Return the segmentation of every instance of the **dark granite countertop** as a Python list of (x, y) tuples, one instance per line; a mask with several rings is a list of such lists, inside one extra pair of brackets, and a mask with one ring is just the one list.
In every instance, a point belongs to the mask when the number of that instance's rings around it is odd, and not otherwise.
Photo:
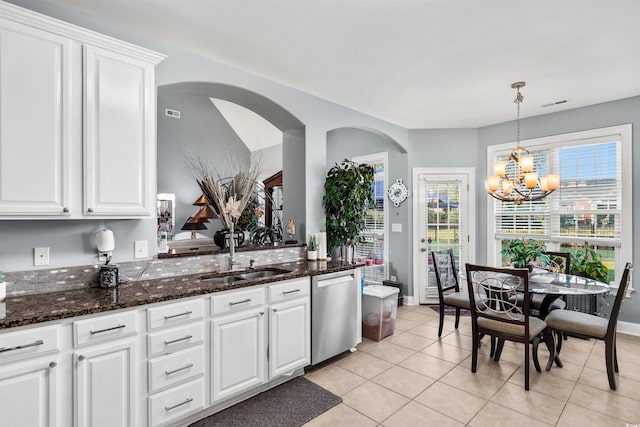
[(143, 280), (120, 284), (115, 288), (87, 288), (29, 295), (13, 296), (7, 297), (5, 302), (6, 316), (0, 320), (0, 329), (8, 328), (91, 314), (190, 297), (291, 279), (348, 270), (360, 267), (362, 264), (349, 264), (338, 261), (320, 261), (310, 262), (302, 261), (257, 267), (255, 271), (272, 268), (291, 269), (290, 273), (269, 277), (223, 284), (217, 284), (201, 280), (203, 273), (148, 280)]

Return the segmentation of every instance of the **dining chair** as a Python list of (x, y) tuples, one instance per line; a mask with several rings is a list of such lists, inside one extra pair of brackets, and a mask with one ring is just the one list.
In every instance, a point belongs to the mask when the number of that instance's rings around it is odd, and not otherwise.
[(431, 257), (438, 290), (439, 302), (439, 319), (438, 338), (442, 334), (445, 312), (445, 306), (450, 306), (456, 308), (455, 329), (459, 327), (460, 309), (470, 309), (469, 298), (467, 294), (460, 291), (458, 279), (458, 275), (452, 249), (447, 250), (431, 251)]
[[(576, 311), (566, 310), (555, 310), (548, 315), (545, 320), (550, 328), (561, 332), (566, 333), (587, 339), (592, 338), (605, 341), (605, 360), (609, 385), (612, 390), (616, 390), (616, 379), (615, 375), (618, 371), (616, 340), (617, 321), (621, 306), (625, 296), (630, 277), (630, 272), (633, 268), (631, 263), (627, 263), (624, 270), (610, 315), (608, 319), (593, 315)], [(558, 355), (561, 349), (561, 344), (558, 347)]]
[[(566, 252), (554, 252), (548, 251), (543, 253), (548, 256), (548, 262), (540, 266), (540, 268), (554, 272), (570, 274), (570, 253)], [(541, 294), (532, 294), (531, 299), (531, 305), (532, 313), (539, 315), (545, 295)], [(549, 312), (553, 310), (566, 308), (567, 304), (566, 295), (561, 298), (555, 299), (548, 307)], [(523, 300), (523, 295), (519, 294), (517, 297), (518, 305), (522, 306)]]
[[(525, 390), (529, 390), (529, 374), (530, 344), (534, 345), (532, 351), (534, 365), (537, 371), (541, 372), (537, 351), (538, 344), (542, 336), (550, 354), (546, 369), (550, 369), (555, 353), (553, 336), (545, 321), (531, 315), (530, 299), (528, 279), (528, 269), (499, 268), (470, 264), (466, 263), (466, 270), (469, 302), (471, 307), (472, 323), (472, 372), (476, 373), (478, 354), (478, 342), (480, 334), (488, 335), (501, 341), (505, 340), (523, 343), (525, 348), (524, 361), (525, 381), (524, 386)], [(523, 305), (519, 307), (515, 302), (516, 292), (522, 292), (524, 296)], [(499, 361), (499, 351), (496, 349), (495, 361)]]

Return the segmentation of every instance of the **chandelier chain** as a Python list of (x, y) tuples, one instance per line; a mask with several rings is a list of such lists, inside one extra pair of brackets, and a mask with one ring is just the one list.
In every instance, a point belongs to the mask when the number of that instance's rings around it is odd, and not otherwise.
[(517, 87), (517, 92), (516, 96), (514, 100), (517, 106), (517, 117), (516, 121), (517, 131), (517, 136), (516, 145), (520, 147), (520, 104), (523, 102), (524, 98), (520, 91), (520, 87)]

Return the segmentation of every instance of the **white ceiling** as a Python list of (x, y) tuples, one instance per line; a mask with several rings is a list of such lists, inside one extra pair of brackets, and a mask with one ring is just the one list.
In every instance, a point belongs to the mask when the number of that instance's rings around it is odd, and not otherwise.
[(251, 152), (253, 152), (273, 146), (282, 144), (283, 140), (283, 133), (277, 128), (261, 116), (250, 110), (242, 106), (228, 101), (215, 98), (210, 98), (211, 101), (241, 140)]
[[(182, 0), (50, 0), (116, 25), (195, 52), (332, 101), (409, 128), (477, 127), (512, 120), (515, 115), (511, 82), (526, 80), (522, 116), (526, 117), (623, 98), (640, 94), (640, 0)], [(566, 99), (568, 103), (546, 108), (541, 105)]]

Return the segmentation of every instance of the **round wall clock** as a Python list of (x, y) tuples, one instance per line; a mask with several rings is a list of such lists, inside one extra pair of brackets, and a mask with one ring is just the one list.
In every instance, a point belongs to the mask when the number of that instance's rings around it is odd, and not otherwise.
[(402, 179), (397, 179), (395, 183), (390, 186), (387, 191), (390, 199), (393, 203), (396, 208), (409, 196), (409, 192)]

